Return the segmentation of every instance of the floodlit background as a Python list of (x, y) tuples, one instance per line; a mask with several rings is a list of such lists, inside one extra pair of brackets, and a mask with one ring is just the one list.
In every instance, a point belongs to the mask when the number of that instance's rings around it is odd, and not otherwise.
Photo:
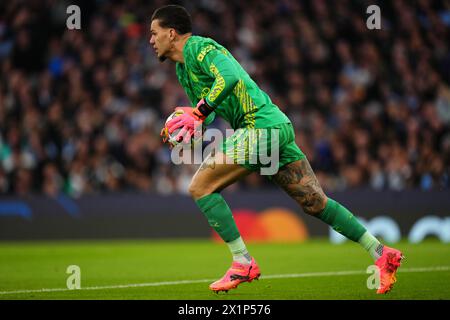
[[(399, 190), (418, 189), (426, 191), (449, 189), (450, 137), (450, 95), (449, 82), (450, 57), (448, 47), (450, 17), (448, 1), (394, 1), (381, 4), (382, 30), (367, 30), (365, 10), (371, 1), (187, 1), (177, 3), (185, 4), (192, 16), (195, 34), (212, 37), (229, 49), (258, 84), (292, 120), (296, 129), (298, 143), (307, 155), (324, 188), (331, 192), (363, 187), (378, 190)], [(149, 19), (154, 9), (169, 1), (87, 1), (80, 4), (82, 18), (81, 31), (66, 29), (66, 9), (71, 1), (12, 1), (3, 3), (0, 26), (1, 91), (0, 102), (1, 154), (0, 189), (2, 193), (21, 195), (36, 193), (52, 196), (62, 193), (74, 197), (108, 191), (138, 191), (165, 194), (186, 194), (187, 185), (194, 168), (189, 166), (175, 167), (169, 163), (169, 150), (161, 143), (158, 135), (161, 124), (175, 106), (190, 104), (177, 81), (172, 63), (158, 63), (149, 43)], [(234, 189), (257, 189), (271, 186), (262, 178), (255, 174)]]
[[(291, 119), (295, 128), (297, 143), (306, 154), (325, 192), (352, 210), (374, 234), (391, 243), (420, 243), (432, 237), (436, 255), (432, 260), (417, 253), (419, 268), (424, 260), (434, 267), (450, 264), (443, 258), (450, 236), (450, 1), (283, 0), (273, 1), (240, 0), (156, 1), (141, 0), (119, 1), (10, 0), (0, 2), (0, 240), (53, 240), (51, 247), (69, 239), (125, 239), (136, 238), (169, 239), (179, 238), (202, 239), (209, 245), (221, 243), (186, 191), (197, 165), (172, 165), (168, 147), (162, 143), (158, 132), (175, 106), (190, 105), (176, 78), (174, 63), (159, 63), (149, 43), (149, 19), (157, 7), (170, 3), (184, 5), (192, 16), (194, 34), (211, 37), (228, 48), (256, 82)], [(253, 174), (222, 192), (232, 209), (244, 239), (249, 243), (278, 242), (308, 245), (303, 241), (322, 237), (327, 250), (340, 250), (348, 245), (328, 247), (330, 243), (342, 243), (343, 239), (318, 220), (305, 215), (297, 205), (265, 177)], [(9, 264), (0, 265), (0, 290), (50, 286), (32, 275), (26, 280), (12, 275), (21, 267), (18, 251), (35, 262), (40, 258), (19, 247), (1, 241), (0, 253)], [(68, 30), (66, 8), (73, 3), (81, 8), (81, 30)], [(368, 5), (377, 4), (381, 10), (381, 30), (369, 30), (366, 25)], [(109, 249), (102, 247), (82, 259), (89, 261), (107, 250), (115, 250), (116, 243), (111, 241)], [(217, 118), (211, 126), (225, 131), (228, 125)], [(49, 254), (44, 259), (51, 270), (55, 255)], [(174, 272), (160, 275), (161, 282), (179, 270), (159, 269)], [(213, 249), (228, 259), (226, 247)], [(147, 281), (146, 274), (133, 280), (137, 282)], [(299, 248), (285, 249), (288, 257)], [(158, 242), (150, 242), (149, 247), (159, 249)], [(196, 275), (180, 274), (181, 280)], [(217, 268), (210, 276), (215, 277), (221, 269)], [(298, 269), (280, 268), (291, 273)], [(71, 251), (62, 245), (61, 252)], [(62, 264), (58, 270), (65, 276)]]

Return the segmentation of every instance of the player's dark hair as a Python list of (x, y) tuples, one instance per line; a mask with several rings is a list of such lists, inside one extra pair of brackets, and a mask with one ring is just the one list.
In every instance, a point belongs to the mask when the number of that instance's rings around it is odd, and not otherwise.
[(192, 32), (192, 24), (190, 15), (184, 7), (177, 5), (168, 5), (156, 9), (152, 16), (151, 21), (158, 19), (161, 27), (166, 28), (172, 28), (176, 30), (178, 34), (184, 34)]

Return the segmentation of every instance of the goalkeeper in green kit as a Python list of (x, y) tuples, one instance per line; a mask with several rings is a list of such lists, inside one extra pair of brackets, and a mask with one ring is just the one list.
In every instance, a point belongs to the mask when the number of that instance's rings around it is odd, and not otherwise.
[[(179, 141), (189, 142), (198, 128), (211, 122), (214, 116), (223, 117), (236, 132), (220, 145), (219, 150), (210, 154), (203, 162), (191, 181), (189, 192), (212, 228), (218, 233), (228, 246), (233, 257), (232, 265), (223, 277), (210, 285), (210, 289), (215, 292), (226, 291), (237, 287), (240, 283), (258, 279), (261, 273), (257, 263), (248, 251), (240, 235), (229, 207), (220, 193), (224, 188), (251, 173), (268, 166), (260, 161), (250, 161), (262, 150), (278, 154), (276, 169), (269, 178), (286, 192), (302, 207), (304, 212), (321, 220), (349, 239), (359, 243), (372, 257), (379, 269), (380, 283), (377, 293), (389, 292), (396, 280), (396, 273), (403, 257), (400, 251), (383, 245), (343, 206), (325, 195), (306, 157), (296, 144), (294, 130), (289, 119), (256, 84), (234, 58), (229, 51), (212, 39), (192, 35), (190, 15), (182, 6), (168, 5), (155, 10), (151, 19), (151, 35), (150, 42), (160, 61), (169, 60), (176, 62), (176, 74), (194, 107), (177, 107), (182, 113), (168, 122), (162, 133), (165, 142), (168, 135), (179, 129), (175, 139)], [(260, 137), (265, 137), (268, 142), (262, 145)]]

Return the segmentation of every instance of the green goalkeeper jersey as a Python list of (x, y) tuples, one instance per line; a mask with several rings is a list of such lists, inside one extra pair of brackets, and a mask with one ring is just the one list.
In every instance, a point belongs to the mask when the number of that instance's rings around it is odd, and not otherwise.
[[(226, 48), (209, 38), (197, 36), (190, 36), (183, 49), (184, 63), (176, 63), (176, 74), (194, 107), (203, 97), (207, 104), (215, 108), (215, 114), (227, 120), (233, 129), (242, 128), (265, 128), (284, 123), (290, 123), (288, 117), (274, 104), (266, 93), (262, 91)], [(213, 119), (213, 114), (205, 120), (205, 124), (209, 124)]]

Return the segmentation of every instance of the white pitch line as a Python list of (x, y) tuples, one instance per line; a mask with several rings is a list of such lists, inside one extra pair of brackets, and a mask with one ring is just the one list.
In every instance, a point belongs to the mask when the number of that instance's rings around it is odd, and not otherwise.
[[(365, 274), (368, 272), (362, 271), (338, 271), (334, 272), (325, 272), (309, 273), (293, 274), (289, 274), (271, 275), (260, 277), (266, 279), (289, 278), (315, 277), (330, 276), (339, 276), (352, 275)], [(450, 266), (439, 266), (437, 267), (433, 267), (413, 268), (399, 269), (399, 273), (425, 272), (432, 271), (450, 271)]]
[[(122, 288), (150, 287), (155, 286), (176, 285), (201, 283), (214, 281), (216, 279), (201, 279), (197, 280), (189, 280), (171, 281), (147, 283), (129, 284), (119, 285), (86, 287), (78, 289), (58, 288), (50, 288), (27, 290), (4, 291), (0, 291), (0, 295), (18, 294), (27, 293), (35, 293), (58, 292), (70, 291), (87, 290), (121, 289)], [(270, 279), (293, 278), (315, 277), (332, 276), (338, 276), (353, 275), (366, 274), (366, 271), (357, 270), (352, 271), (321, 272), (311, 273), (285, 274), (261, 276), (261, 279)], [(399, 269), (399, 273), (429, 272), (444, 271), (450, 271), (450, 266), (439, 266), (437, 267), (431, 267), (413, 268)]]

